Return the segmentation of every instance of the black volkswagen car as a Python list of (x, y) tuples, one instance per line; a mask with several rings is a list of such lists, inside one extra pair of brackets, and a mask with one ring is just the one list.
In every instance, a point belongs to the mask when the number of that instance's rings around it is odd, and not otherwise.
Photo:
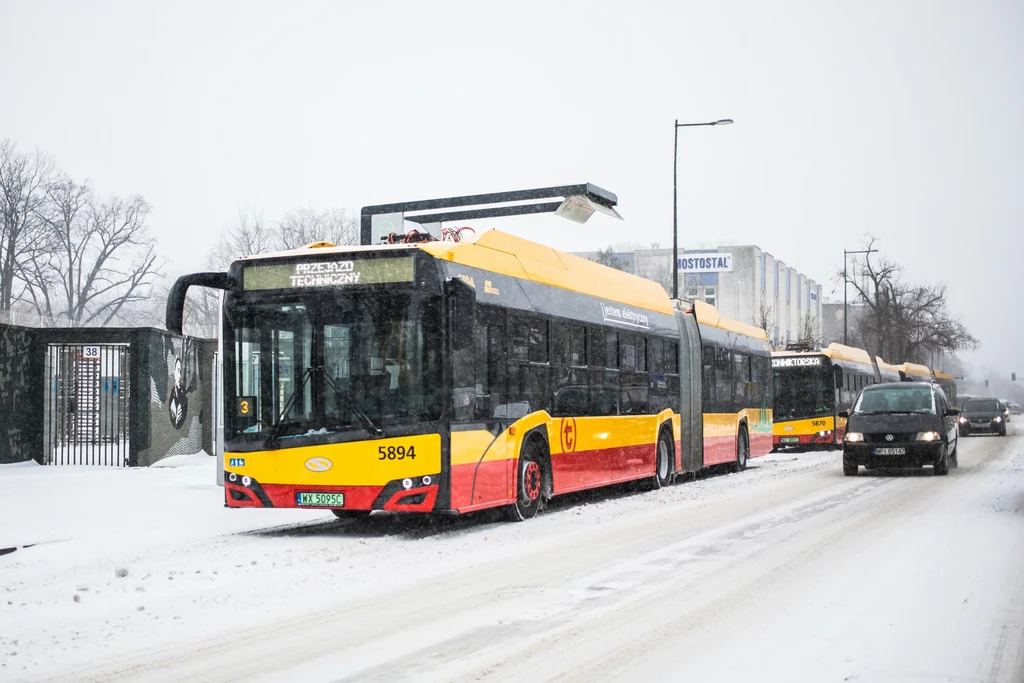
[(1005, 437), (1007, 432), (1005, 411), (999, 400), (992, 398), (972, 398), (964, 403), (962, 411), (959, 417), (959, 427), (961, 435), (966, 436), (977, 433), (993, 433)]
[(947, 475), (949, 466), (956, 467), (958, 438), (957, 419), (960, 410), (950, 407), (942, 390), (936, 385), (926, 382), (900, 382), (871, 385), (862, 391), (851, 410), (839, 413), (839, 417), (849, 417), (843, 447), (843, 466), (845, 476), (856, 476), (861, 465), (871, 468), (890, 468), (932, 466), (936, 475)]

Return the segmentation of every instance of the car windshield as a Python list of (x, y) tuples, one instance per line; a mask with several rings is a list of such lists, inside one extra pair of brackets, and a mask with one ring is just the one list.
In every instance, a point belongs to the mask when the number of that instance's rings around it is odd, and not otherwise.
[(935, 412), (933, 393), (926, 387), (913, 386), (869, 387), (862, 393), (855, 406), (853, 412), (860, 414), (890, 414), (913, 413), (923, 414)]
[(971, 399), (966, 402), (963, 408), (964, 412), (999, 412), (1001, 409), (995, 399)]

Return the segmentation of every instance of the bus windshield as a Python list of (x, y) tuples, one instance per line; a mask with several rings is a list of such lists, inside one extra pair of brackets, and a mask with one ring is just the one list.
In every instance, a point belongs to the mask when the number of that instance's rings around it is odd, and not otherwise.
[(231, 372), (227, 387), (233, 391), (225, 424), (226, 439), (272, 440), (337, 433), (379, 434), (389, 426), (439, 420), (442, 404), (441, 337), (441, 297), (420, 292), (378, 289), (306, 296), (301, 299), (275, 303), (238, 303), (231, 317), (236, 324), (225, 329), (226, 373)]
[(801, 419), (832, 415), (834, 408), (834, 381), (831, 369), (827, 364), (807, 367), (774, 368), (775, 386), (774, 417), (775, 421)]

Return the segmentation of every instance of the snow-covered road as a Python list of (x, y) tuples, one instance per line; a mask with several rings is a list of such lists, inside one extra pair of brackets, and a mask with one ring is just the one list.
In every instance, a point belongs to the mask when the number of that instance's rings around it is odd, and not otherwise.
[(964, 439), (958, 468), (948, 475), (877, 473), (844, 478), (837, 453), (768, 456), (738, 475), (715, 475), (645, 494), (623, 488), (556, 501), (544, 514), (525, 524), (500, 523), (495, 515), (439, 520), (391, 516), (346, 523), (313, 511), (224, 510), (205, 455), (180, 468), (119, 471), (7, 466), (0, 468), (0, 548), (20, 548), (0, 557), (0, 680), (380, 680), (1007, 681), (1024, 682), (1024, 437)]

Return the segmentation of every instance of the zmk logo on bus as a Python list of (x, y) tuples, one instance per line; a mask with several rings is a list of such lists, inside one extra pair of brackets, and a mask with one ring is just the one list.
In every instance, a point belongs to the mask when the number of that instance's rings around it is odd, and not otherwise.
[(333, 463), (328, 459), (320, 457), (308, 459), (305, 463), (305, 467), (311, 471), (316, 472), (324, 472), (329, 470), (333, 467)]

